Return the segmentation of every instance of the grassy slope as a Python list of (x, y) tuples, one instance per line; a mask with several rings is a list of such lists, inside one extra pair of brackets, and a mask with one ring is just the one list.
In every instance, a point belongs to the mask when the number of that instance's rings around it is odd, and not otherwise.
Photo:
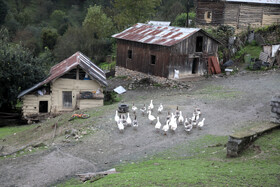
[(277, 186), (280, 181), (280, 130), (278, 129), (270, 133), (263, 136), (256, 140), (250, 148), (243, 153), (241, 157), (235, 158), (226, 158), (226, 149), (224, 145), (227, 141), (227, 137), (210, 136), (206, 136), (198, 141), (190, 144), (177, 147), (146, 160), (134, 163), (127, 163), (123, 165), (117, 166), (118, 174), (110, 175), (93, 183), (88, 183), (82, 184), (74, 178), (58, 186), (92, 186), (94, 183), (94, 186), (228, 186)]
[(13, 126), (1, 127), (0, 130), (0, 139), (2, 139), (6, 137), (14, 134), (15, 133), (24, 131), (30, 129), (34, 127), (34, 125), (24, 125), (22, 126)]

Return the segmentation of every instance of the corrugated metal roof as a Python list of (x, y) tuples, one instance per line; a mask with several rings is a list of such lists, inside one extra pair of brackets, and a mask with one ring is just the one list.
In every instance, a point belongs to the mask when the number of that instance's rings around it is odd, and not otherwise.
[(159, 26), (140, 23), (138, 23), (133, 26), (127, 29), (120, 33), (116, 34), (115, 33), (112, 37), (119, 39), (122, 39), (132, 41), (149, 44), (153, 44), (165, 46), (171, 46), (182, 41), (183, 40), (187, 38), (193, 34), (201, 30), (200, 28), (184, 28), (168, 26)]
[(280, 0), (226, 0), (224, 1), (231, 2), (238, 2), (251, 3), (255, 3), (270, 4), (280, 4)]
[(18, 99), (19, 98), (43, 85), (48, 83), (53, 80), (63, 75), (74, 68), (79, 65), (85, 72), (91, 76), (96, 79), (105, 86), (107, 86), (108, 85), (106, 79), (105, 73), (97, 66), (92, 62), (91, 63), (90, 59), (80, 52), (76, 52), (76, 53), (72, 55), (72, 56), (57, 64), (51, 68), (49, 76), (43, 81), (26, 90), (25, 90), (18, 95)]
[(164, 26), (170, 26), (171, 22), (165, 21), (150, 21), (147, 23), (151, 25)]

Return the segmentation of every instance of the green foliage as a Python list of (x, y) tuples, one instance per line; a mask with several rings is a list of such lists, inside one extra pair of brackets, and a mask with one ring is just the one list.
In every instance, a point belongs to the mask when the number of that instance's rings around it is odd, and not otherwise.
[(42, 43), (42, 44), (44, 48), (47, 47), (52, 50), (56, 44), (57, 39), (59, 35), (58, 34), (56, 30), (55, 29), (45, 28), (42, 31), (42, 37), (41, 35)]
[(111, 19), (112, 18), (107, 17), (107, 15), (101, 10), (101, 6), (95, 6), (89, 6), (87, 14), (83, 22), (83, 27), (88, 33), (88, 37), (96, 39), (101, 39), (105, 38), (110, 37), (114, 30), (113, 29), (113, 23)]
[(54, 10), (51, 15), (50, 18), (50, 24), (53, 28), (57, 29), (59, 34), (62, 35), (64, 34), (68, 27), (68, 18), (65, 12), (61, 10)]
[(255, 44), (257, 43), (253, 42), (252, 44), (247, 45), (239, 50), (235, 55), (233, 58), (235, 60), (240, 59), (243, 63), (244, 58), (243, 58), (246, 54), (250, 54), (251, 56), (251, 58), (259, 58), (260, 52), (262, 51), (262, 47)]
[(39, 82), (45, 75), (43, 69), (44, 62), (40, 62), (38, 59), (34, 58), (31, 52), (20, 45), (8, 42), (9, 40), (8, 31), (5, 29), (1, 29), (0, 32), (0, 86), (1, 84), (0, 91), (0, 107), (1, 109), (5, 108), (6, 111), (14, 107), (17, 103), (17, 96), (21, 91), (30, 87)]
[(144, 23), (150, 19), (155, 15), (157, 6), (160, 6), (161, 0), (116, 0), (113, 2), (113, 6), (115, 11), (115, 15), (114, 20), (117, 26), (118, 30), (121, 30), (139, 22), (140, 22)]
[(218, 38), (217, 39), (225, 44), (228, 42), (229, 37), (233, 36), (235, 32), (235, 31), (234, 27), (227, 25), (221, 25), (216, 28), (211, 28), (206, 31), (214, 37), (214, 38)]
[(115, 92), (113, 91), (108, 91), (110, 92), (105, 92), (104, 106), (105, 105), (109, 105), (120, 102), (121, 100), (121, 96)]
[(5, 19), (8, 12), (8, 7), (7, 6), (3, 0), (0, 0), (0, 27), (5, 21)]
[(2, 139), (6, 137), (14, 134), (15, 133), (21, 132), (32, 128), (35, 126), (33, 125), (23, 125), (21, 126), (13, 126), (1, 127), (0, 130), (0, 139)]
[[(174, 22), (173, 25), (175, 26), (184, 27), (186, 26), (187, 14), (188, 13), (182, 13), (180, 14), (176, 17)], [(189, 12), (189, 19), (193, 20), (192, 24), (193, 23), (194, 23), (195, 16), (196, 16), (195, 12)], [(190, 25), (190, 26), (194, 26), (192, 25), (194, 24)]]

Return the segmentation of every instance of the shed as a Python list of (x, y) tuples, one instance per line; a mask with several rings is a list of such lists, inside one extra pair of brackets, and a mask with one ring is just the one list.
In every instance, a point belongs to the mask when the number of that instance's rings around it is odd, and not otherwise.
[(249, 27), (258, 27), (265, 26), (273, 24), (280, 24), (280, 0), (197, 0), (196, 9), (196, 21), (197, 25), (215, 26), (223, 24), (232, 26), (238, 29), (243, 29)]
[(91, 63), (90, 59), (80, 52), (76, 52), (75, 54), (52, 67), (48, 76), (45, 80), (22, 92), (17, 97), (22, 99), (23, 103), (22, 109), (24, 118), (28, 120), (39, 120), (50, 115), (57, 115), (64, 112), (72, 111), (78, 109), (84, 109), (94, 107), (103, 106), (103, 100), (104, 96), (102, 92), (102, 87), (107, 86), (106, 76), (102, 70), (92, 62)]
[(184, 28), (168, 26), (150, 25), (148, 24), (138, 23), (120, 33), (113, 35), (112, 37), (117, 39), (117, 65), (128, 69), (141, 72), (152, 75), (169, 78), (173, 78), (175, 69), (180, 71), (179, 77), (182, 78), (192, 75), (202, 75), (208, 73), (208, 57), (212, 56), (217, 57), (218, 45), (221, 43), (203, 30), (199, 28)]

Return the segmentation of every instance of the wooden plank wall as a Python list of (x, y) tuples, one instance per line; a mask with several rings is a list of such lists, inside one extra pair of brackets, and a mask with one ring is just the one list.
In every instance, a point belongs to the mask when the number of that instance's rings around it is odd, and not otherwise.
[[(197, 2), (196, 15), (196, 23), (199, 24), (207, 24), (216, 25), (223, 24), (224, 21), (223, 16), (224, 6), (224, 2), (216, 1), (201, 1), (201, 0)], [(209, 23), (209, 20), (205, 19), (205, 13), (208, 11), (212, 12), (212, 19)]]
[[(156, 45), (152, 45), (144, 44), (136, 42), (132, 42), (123, 40), (118, 40), (117, 43), (117, 65), (128, 69), (145, 73), (149, 74), (163, 77), (167, 77), (168, 75), (167, 65), (169, 60), (170, 52), (169, 48), (167, 47)], [(151, 65), (151, 55), (155, 55), (156, 57), (156, 61), (155, 65)], [(128, 50), (132, 50), (132, 59), (128, 59)]]
[[(52, 83), (51, 87), (52, 95), (52, 108), (51, 112), (53, 113), (57, 113), (65, 111), (71, 111), (77, 108), (81, 109), (83, 108), (84, 104), (83, 103), (85, 102), (82, 102), (82, 108), (81, 108), (80, 104), (81, 100), (77, 99), (77, 95), (82, 91), (95, 91), (99, 88), (101, 88), (100, 84), (95, 80), (84, 80), (66, 79), (60, 78), (58, 79)], [(62, 92), (65, 91), (72, 91), (72, 108), (64, 108), (62, 98), (63, 100)], [(101, 105), (99, 100), (94, 100), (94, 98), (92, 102), (89, 102), (94, 105), (91, 107), (102, 106), (103, 106), (103, 101)]]
[(33, 115), (34, 114), (38, 114), (39, 112), (39, 102), (42, 101), (48, 101), (48, 112), (50, 112), (51, 108), (51, 97), (50, 95), (46, 95), (40, 96), (42, 95), (28, 94), (30, 95), (25, 95), (22, 100), (23, 100), (23, 105), (22, 109), (23, 113), (23, 116)]
[(258, 27), (262, 26), (262, 16), (263, 12), (262, 9), (264, 5), (260, 4), (240, 4), (240, 9), (238, 27), (241, 28), (245, 28), (249, 25), (252, 27)]
[(237, 27), (238, 23), (239, 15), (239, 6), (241, 6), (237, 3), (225, 3), (224, 18), (224, 24), (231, 25), (229, 26)]
[(274, 5), (276, 6), (270, 5), (263, 8), (263, 21), (262, 19), (263, 26), (274, 24), (277, 23), (275, 24), (280, 24), (280, 5)]

